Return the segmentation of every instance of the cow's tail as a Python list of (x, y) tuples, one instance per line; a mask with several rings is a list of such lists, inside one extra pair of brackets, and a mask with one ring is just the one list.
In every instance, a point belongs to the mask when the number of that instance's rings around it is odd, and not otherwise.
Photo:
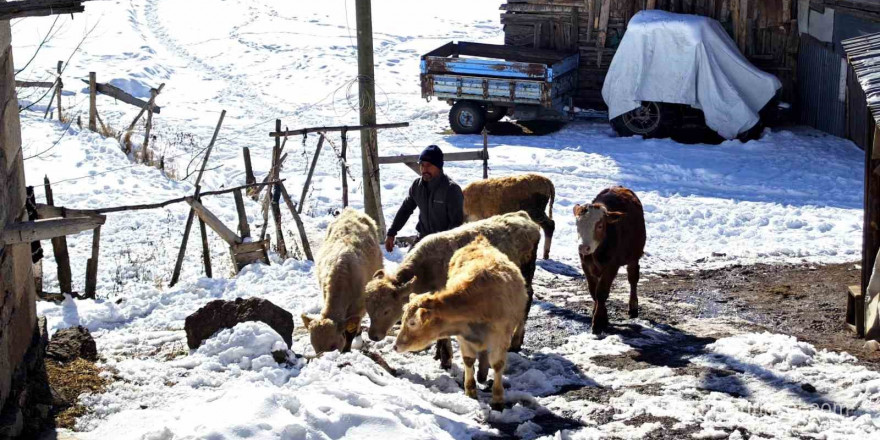
[(551, 221), (553, 218), (553, 206), (555, 198), (555, 187), (551, 182), (550, 187), (550, 194), (548, 208), (548, 216)]

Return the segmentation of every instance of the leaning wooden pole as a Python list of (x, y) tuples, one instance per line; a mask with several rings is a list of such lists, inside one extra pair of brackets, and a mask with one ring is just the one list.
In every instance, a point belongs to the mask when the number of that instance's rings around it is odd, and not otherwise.
[(342, 195), (343, 207), (348, 207), (349, 202), (348, 197), (348, 184), (347, 175), (348, 171), (347, 160), (347, 130), (343, 130), (341, 134), (341, 168), (342, 190)]
[[(173, 286), (178, 282), (183, 261), (185, 255), (188, 236), (191, 229), (195, 213), (191, 207), (187, 220), (181, 244), (175, 266), (169, 286)], [(194, 197), (197, 201), (200, 191), (200, 182), (212, 150), (223, 122), (226, 112), (224, 109), (221, 114), (209, 145), (206, 150), (205, 155), (196, 180), (195, 187)]]
[(63, 122), (62, 111), (62, 100), (63, 82), (61, 77), (63, 65), (63, 61), (57, 61), (57, 84), (56, 89), (57, 103), (56, 108), (57, 106), (58, 116), (59, 122)]
[(100, 240), (100, 233), (101, 227), (99, 226), (93, 230), (92, 252), (91, 257), (87, 261), (86, 283), (84, 297), (93, 299), (96, 297), (97, 279), (98, 263)]
[(324, 134), (321, 134), (319, 138), (314, 156), (307, 174), (306, 180), (304, 185), (299, 204), (297, 207), (299, 215), (301, 214), (310, 185), (313, 174), (324, 142), (325, 138)]
[(305, 257), (310, 261), (314, 261), (310, 245), (308, 241), (303, 223), (286, 189), (282, 183), (277, 184), (281, 190), (281, 194), (296, 223), (302, 244)]

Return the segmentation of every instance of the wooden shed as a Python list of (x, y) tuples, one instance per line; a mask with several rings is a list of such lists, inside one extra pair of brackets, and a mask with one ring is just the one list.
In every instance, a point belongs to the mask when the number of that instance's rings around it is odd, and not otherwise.
[(632, 16), (643, 9), (656, 9), (707, 16), (718, 20), (734, 39), (743, 53), (758, 67), (777, 76), (783, 83), (783, 100), (793, 99), (799, 36), (797, 22), (797, 1), (793, 0), (509, 0), (501, 6), (501, 20), (505, 33), (505, 44), (517, 46), (580, 52), (579, 85), (576, 101), (581, 106), (602, 107), (601, 89), (611, 61)]

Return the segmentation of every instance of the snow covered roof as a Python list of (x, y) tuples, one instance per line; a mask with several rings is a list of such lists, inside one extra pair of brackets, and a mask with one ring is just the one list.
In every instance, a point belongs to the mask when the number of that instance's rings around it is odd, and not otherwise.
[(847, 54), (850, 63), (853, 67), (860, 84), (865, 93), (868, 106), (876, 122), (880, 125), (880, 33), (878, 33), (843, 41), (842, 45)]

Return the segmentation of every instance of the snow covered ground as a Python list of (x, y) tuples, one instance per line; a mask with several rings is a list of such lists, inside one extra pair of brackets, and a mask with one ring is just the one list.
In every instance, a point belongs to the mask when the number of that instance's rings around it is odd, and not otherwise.
[[(311, 263), (274, 257), (271, 266), (253, 265), (231, 279), (227, 246), (210, 232), (215, 279), (203, 278), (198, 238), (191, 240), (179, 285), (167, 287), (188, 210), (182, 203), (164, 209), (111, 215), (102, 230), (98, 300), (39, 304), (53, 330), (78, 324), (89, 327), (116, 382), (104, 394), (84, 398), (94, 412), (80, 419), (81, 438), (181, 439), (186, 438), (465, 438), (498, 434), (513, 426), (518, 436), (569, 438), (639, 437), (661, 428), (664, 416), (700, 438), (764, 437), (867, 438), (880, 430), (880, 374), (856, 365), (849, 355), (821, 351), (784, 335), (743, 333), (727, 323), (695, 320), (684, 330), (637, 320), (629, 322), (636, 334), (593, 337), (582, 323), (553, 318), (570, 336), (567, 343), (553, 348), (527, 343), (523, 355), (510, 354), (508, 408), (502, 413), (489, 411), (485, 392), (478, 403), (463, 396), (459, 367), (449, 376), (430, 356), (393, 354), (389, 339), (365, 347), (383, 356), (399, 373), (395, 378), (360, 352), (327, 355), (310, 363), (276, 364), (270, 353), (282, 339), (260, 323), (243, 324), (214, 336), (196, 351), (187, 354), (182, 320), (209, 300), (259, 295), (294, 313), (318, 311), (320, 298)], [(187, 176), (190, 159), (207, 144), (222, 108), (228, 112), (204, 180), (205, 190), (244, 184), (241, 147), (249, 147), (260, 178), (268, 171), (275, 118), (291, 128), (357, 123), (353, 1), (316, 2), (191, 0), (90, 1), (85, 14), (57, 19), (51, 39), (18, 77), (46, 81), (57, 60), (67, 60), (85, 32), (95, 28), (65, 69), (65, 112), (88, 117), (84, 79), (89, 71), (139, 97), (164, 81), (153, 144), (177, 176)], [(555, 181), (557, 229), (551, 256), (557, 262), (539, 270), (538, 280), (579, 271), (571, 209), (613, 183), (634, 189), (645, 205), (649, 240), (641, 267), (647, 272), (758, 262), (848, 262), (860, 258), (862, 152), (849, 142), (806, 128), (769, 132), (759, 141), (711, 146), (615, 137), (606, 123), (577, 122), (546, 136), (490, 136), (490, 176), (539, 171)], [(450, 0), (441, 8), (427, 8), (420, 2), (385, 0), (373, 4), (379, 122), (411, 121), (411, 127), (379, 132), (381, 155), (414, 154), (433, 142), (448, 152), (481, 148), (480, 137), (446, 135), (446, 104), (421, 100), (418, 82), (418, 56), (451, 40), (502, 42), (498, 3)], [(51, 177), (57, 205), (88, 208), (158, 201), (193, 193), (192, 181), (173, 180), (154, 168), (133, 164), (112, 139), (42, 119), (42, 103), (21, 114), (27, 177), (42, 202), (42, 177)], [(333, 210), (341, 206), (337, 136), (330, 137), (336, 147), (323, 150), (306, 204), (304, 220), (313, 247), (319, 246)], [(677, 363), (628, 370), (608, 366), (597, 359), (658, 347), (681, 347)], [(17, 68), (24, 68), (55, 18), (14, 21), (13, 40)], [(289, 138), (286, 188), (298, 197), (317, 139)], [(415, 175), (405, 166), (382, 168), (383, 209), (389, 221)], [(76, 291), (82, 291), (85, 262), (91, 251), (91, 234), (68, 237)], [(126, 127), (138, 110), (101, 96), (98, 105), (103, 120), (116, 128)], [(477, 162), (449, 162), (445, 171), (462, 185), (482, 176)], [(237, 219), (231, 195), (208, 198), (204, 203), (229, 225)], [(359, 159), (352, 156), (351, 205), (361, 208)], [(574, 389), (597, 391), (608, 403), (562, 397)], [(58, 291), (51, 254), (44, 262), (45, 290)], [(308, 338), (297, 323), (292, 352), (308, 353)], [(569, 428), (543, 432), (551, 415), (568, 419)], [(257, 203), (246, 202), (252, 228), (262, 222)], [(386, 267), (393, 267), (404, 255), (399, 249), (387, 255)], [(719, 328), (721, 339), (709, 345), (696, 343)], [(291, 219), (284, 213), (288, 246), (294, 242)], [(548, 309), (538, 301), (531, 317), (547, 317)], [(28, 104), (36, 97), (24, 90), (20, 101)], [(805, 382), (815, 386), (817, 393), (804, 393)]]

